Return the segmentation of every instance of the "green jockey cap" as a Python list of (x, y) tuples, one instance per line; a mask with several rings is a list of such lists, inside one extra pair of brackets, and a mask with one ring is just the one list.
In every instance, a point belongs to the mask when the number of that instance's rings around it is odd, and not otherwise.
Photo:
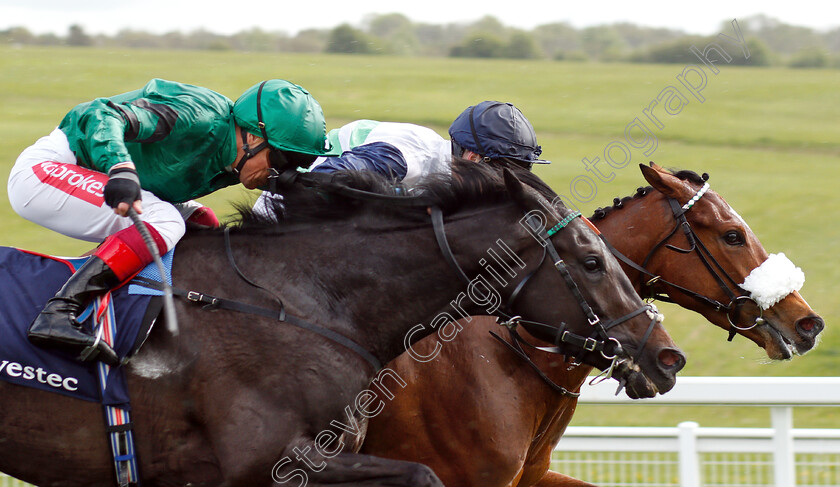
[(300, 86), (284, 80), (272, 79), (256, 84), (243, 93), (235, 102), (233, 112), (237, 125), (254, 135), (265, 139), (269, 146), (276, 149), (313, 155), (323, 155), (327, 151), (326, 126), (322, 108), (309, 92)]

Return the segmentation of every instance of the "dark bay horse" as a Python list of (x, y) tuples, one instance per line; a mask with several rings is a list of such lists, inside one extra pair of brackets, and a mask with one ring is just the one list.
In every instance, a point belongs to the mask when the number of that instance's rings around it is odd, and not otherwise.
[[(572, 418), (578, 399), (553, 391), (530, 367), (488, 333), (499, 329), (492, 319), (477, 317), (465, 326), (458, 339), (447, 344), (433, 362), (420, 364), (401, 356), (389, 365), (410, 383), (379, 415), (371, 419), (362, 452), (429, 464), (448, 487), (555, 486), (587, 486), (592, 485), (549, 470), (551, 452)], [(770, 359), (786, 359), (811, 350), (824, 323), (796, 291), (762, 313), (764, 322), (754, 326), (758, 310), (743, 308), (734, 318), (713, 303), (729, 304), (731, 297), (694, 252), (684, 253), (668, 248), (666, 244), (685, 250), (691, 247), (684, 232), (671, 233), (678, 224), (667, 198), (675, 198), (681, 205), (691, 200), (706, 183), (697, 174), (685, 171), (675, 175), (654, 165), (641, 167), (645, 178), (652, 187), (642, 188), (633, 196), (618, 201), (615, 207), (597, 211), (592, 220), (602, 233), (620, 252), (639, 264), (645, 262), (650, 275), (622, 264), (641, 296), (665, 294), (683, 307), (694, 310), (718, 326), (742, 334), (764, 348)], [(717, 193), (708, 190), (685, 215), (698, 241), (703, 243), (722, 269), (715, 269), (719, 277), (725, 273), (739, 284), (769, 256), (745, 222)], [(557, 355), (528, 351), (530, 358), (553, 381), (571, 391), (578, 391), (592, 369)], [(435, 337), (428, 337), (414, 346), (418, 353), (428, 353), (435, 345)], [(724, 278), (732, 293), (743, 294)]]
[[(493, 313), (503, 303), (535, 337), (549, 342), (580, 338), (579, 356), (602, 369), (622, 361), (612, 375), (626, 382), (629, 393), (645, 397), (671, 389), (684, 358), (591, 228), (565, 208), (552, 208), (544, 198), (508, 173), (504, 179), (478, 165), (453, 169), (452, 181), (430, 182), (423, 194), (444, 211), (446, 238), (434, 233), (427, 209), (354, 200), (310, 190), (288, 190), (289, 215), (276, 224), (245, 213), (242, 224), (228, 231), (189, 232), (176, 248), (172, 280), (179, 287), (284, 312), (349, 338), (383, 364), (390, 361), (426, 334), (452, 340), (458, 331), (445, 325), (455, 316)], [(135, 437), (142, 483), (147, 486), (213, 486), (324, 485), (441, 486), (435, 474), (423, 465), (352, 452), (364, 434), (354, 411), (371, 416), (405, 384), (392, 369), (376, 370), (359, 352), (309, 331), (272, 318), (221, 309), (205, 310), (193, 303), (177, 301), (180, 334), (174, 338), (159, 321), (138, 354), (127, 365)], [(0, 381), (0, 471), (41, 486), (113, 486), (113, 473), (100, 406)], [(371, 175), (346, 174), (343, 182), (354, 188), (391, 194), (395, 191)], [(441, 253), (442, 241), (451, 247), (451, 257), (471, 280), (466, 286)], [(269, 292), (261, 292), (245, 282), (227, 262), (231, 254), (240, 271)], [(523, 214), (542, 215), (541, 222), (555, 231), (552, 236), (531, 219), (523, 220)], [(501, 273), (515, 270), (515, 275), (496, 282)], [(229, 235), (231, 253), (225, 252), (225, 235)], [(556, 252), (562, 260), (543, 256)], [(451, 427), (470, 429), (466, 423)]]

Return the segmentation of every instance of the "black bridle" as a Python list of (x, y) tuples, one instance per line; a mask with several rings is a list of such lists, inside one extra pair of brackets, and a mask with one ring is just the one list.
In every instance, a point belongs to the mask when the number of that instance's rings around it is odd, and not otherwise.
[[(759, 313), (752, 325), (743, 328), (736, 324), (737, 318), (732, 316), (746, 303), (755, 300), (724, 269), (695, 232), (686, 218), (686, 214), (709, 189), (709, 184), (705, 183), (697, 193), (684, 205), (680, 205), (676, 199), (668, 197), (668, 202), (676, 222), (675, 227), (648, 252), (641, 265), (631, 260), (616, 249), (598, 232), (600, 237), (615, 256), (630, 267), (649, 279), (642, 283), (642, 294), (645, 299), (657, 300), (674, 303), (673, 299), (666, 295), (653, 290), (654, 284), (662, 284), (669, 286), (683, 294), (708, 305), (718, 312), (725, 312), (730, 325), (728, 341), (732, 340), (738, 331), (745, 331), (764, 323), (762, 308), (756, 303)], [(721, 289), (731, 301), (726, 304), (687, 288), (666, 280), (647, 270), (647, 266), (655, 253), (663, 247), (684, 254), (696, 254)], [(680, 229), (682, 230), (689, 244), (689, 249), (684, 249), (667, 243)]]
[[(560, 256), (550, 237), (563, 229), (576, 218), (582, 215), (578, 212), (574, 212), (561, 220), (549, 230), (533, 215), (526, 215), (528, 225), (535, 231), (543, 251), (539, 265), (519, 282), (509, 296), (504, 309), (495, 310), (498, 323), (507, 328), (513, 340), (513, 345), (492, 332), (489, 332), (497, 339), (530, 365), (545, 382), (554, 390), (566, 396), (577, 397), (579, 393), (572, 392), (550, 380), (522, 349), (522, 344), (532, 349), (550, 353), (572, 356), (580, 352), (598, 352), (611, 363), (600, 381), (610, 377), (615, 367), (624, 361), (618, 358), (623, 352), (623, 347), (616, 338), (609, 336), (608, 330), (645, 312), (651, 317), (651, 322), (642, 339), (637, 353), (631, 360), (638, 361), (659, 317), (653, 305), (646, 305), (620, 318), (604, 322), (595, 313), (581, 292), (564, 261)], [(560, 326), (527, 320), (511, 312), (513, 303), (529, 280), (542, 265), (547, 256), (553, 260), (554, 268), (561, 274), (567, 287), (574, 297), (594, 332), (589, 336), (579, 335), (568, 330), (566, 322), (561, 322)], [(457, 262), (448, 243), (445, 232), (442, 211), (437, 207), (431, 207), (431, 214), (434, 231), (438, 244), (445, 259), (465, 285), (470, 285), (471, 281)], [(553, 346), (548, 347), (532, 345), (515, 329), (520, 325), (531, 334), (538, 336), (547, 330), (554, 335)], [(570, 351), (570, 346), (576, 349)]]

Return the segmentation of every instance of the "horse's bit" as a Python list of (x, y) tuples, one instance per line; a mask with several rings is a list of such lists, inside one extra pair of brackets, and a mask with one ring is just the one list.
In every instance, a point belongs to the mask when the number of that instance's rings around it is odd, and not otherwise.
[[(728, 341), (732, 340), (739, 330), (744, 331), (764, 323), (763, 310), (749, 293), (740, 286), (722, 267), (693, 230), (685, 215), (709, 189), (709, 183), (706, 182), (685, 205), (680, 206), (677, 200), (669, 197), (668, 202), (677, 223), (673, 230), (653, 247), (640, 265), (635, 263), (616, 249), (598, 232), (610, 251), (620, 260), (635, 270), (651, 278), (643, 284), (643, 290), (650, 290), (654, 284), (659, 283), (667, 285), (688, 296), (698, 300), (712, 307), (717, 311), (724, 311), (731, 326), (729, 332)], [(685, 254), (696, 252), (701, 261), (730, 300), (728, 305), (661, 278), (647, 270), (647, 265), (657, 251), (663, 246), (671, 250)], [(737, 316), (732, 317), (748, 301), (754, 302), (759, 310), (759, 314), (751, 325), (743, 327), (737, 325)], [(690, 247), (684, 249), (665, 243), (682, 227)], [(672, 299), (666, 295), (652, 292), (646, 293), (645, 298), (674, 303)], [(736, 289), (731, 289), (726, 280)]]
[[(582, 349), (584, 353), (597, 351), (607, 360), (612, 361), (605, 372), (592, 380), (599, 382), (611, 377), (614, 368), (625, 360), (617, 358), (623, 351), (621, 344), (617, 339), (608, 335), (607, 330), (646, 312), (652, 321), (642, 339), (637, 354), (632, 359), (637, 362), (657, 322), (661, 321), (661, 317), (653, 305), (648, 304), (620, 318), (604, 322), (596, 315), (584, 297), (550, 238), (564, 228), (576, 218), (582, 215), (578, 212), (573, 212), (559, 222), (548, 231), (542, 223), (537, 223), (534, 215), (528, 215), (528, 224), (532, 230), (536, 231), (543, 249), (543, 253), (539, 265), (519, 282), (509, 297), (505, 308), (509, 312), (514, 301), (529, 280), (540, 267), (546, 256), (550, 256), (554, 262), (554, 267), (562, 276), (568, 288), (575, 298), (594, 331), (594, 336), (583, 337), (568, 330), (565, 323), (557, 326), (523, 319), (511, 313), (497, 310), (499, 324), (506, 327), (514, 340), (512, 345), (494, 333), (490, 333), (522, 358), (556, 391), (568, 396), (576, 397), (580, 394), (571, 392), (551, 381), (525, 353), (520, 344), (524, 344), (530, 348), (556, 354), (569, 355), (569, 351), (562, 345), (569, 345)], [(436, 238), (445, 259), (463, 282), (469, 285), (471, 281), (456, 261), (448, 244), (444, 230), (442, 211), (437, 206), (430, 209)], [(515, 330), (518, 324), (530, 332), (537, 328), (550, 329), (554, 336), (554, 347), (543, 347), (530, 344)]]

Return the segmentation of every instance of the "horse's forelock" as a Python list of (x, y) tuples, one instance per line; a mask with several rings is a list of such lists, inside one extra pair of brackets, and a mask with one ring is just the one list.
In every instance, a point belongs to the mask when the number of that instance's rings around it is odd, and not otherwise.
[(709, 178), (708, 174), (704, 173), (702, 176), (691, 170), (673, 170), (675, 171), (670, 171), (672, 175), (683, 181), (688, 181), (697, 185), (703, 185)]

